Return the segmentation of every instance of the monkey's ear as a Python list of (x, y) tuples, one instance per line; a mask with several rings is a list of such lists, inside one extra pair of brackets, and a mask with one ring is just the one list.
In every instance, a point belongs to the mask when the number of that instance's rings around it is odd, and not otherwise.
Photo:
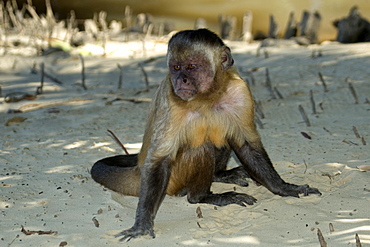
[(232, 67), (234, 63), (233, 57), (232, 57), (230, 48), (228, 47), (224, 47), (224, 48), (221, 55), (221, 62), (223, 71), (225, 71)]

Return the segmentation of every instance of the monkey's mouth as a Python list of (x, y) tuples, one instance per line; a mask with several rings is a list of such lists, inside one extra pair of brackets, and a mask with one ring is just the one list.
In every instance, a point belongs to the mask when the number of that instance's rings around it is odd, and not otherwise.
[(196, 93), (196, 91), (197, 90), (187, 89), (181, 88), (183, 89), (178, 89), (176, 92), (176, 93), (181, 99), (185, 100), (189, 100), (193, 98)]

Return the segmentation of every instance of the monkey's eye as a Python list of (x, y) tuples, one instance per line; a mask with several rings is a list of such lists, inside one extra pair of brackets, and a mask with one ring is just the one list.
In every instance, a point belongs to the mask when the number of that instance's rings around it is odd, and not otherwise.
[(180, 70), (181, 67), (179, 65), (175, 65), (173, 66), (174, 70), (178, 71), (179, 70)]
[(187, 68), (188, 70), (195, 69), (195, 65), (193, 64), (189, 64)]

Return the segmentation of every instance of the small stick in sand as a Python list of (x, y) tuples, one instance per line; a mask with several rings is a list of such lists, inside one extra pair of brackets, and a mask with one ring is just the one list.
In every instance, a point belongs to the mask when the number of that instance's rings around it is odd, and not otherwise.
[(363, 136), (362, 135), (361, 140), (362, 144), (365, 145), (366, 145), (366, 142)]
[(201, 227), (199, 222), (197, 222), (198, 227), (201, 228), (203, 227)]
[(328, 91), (326, 83), (321, 72), (318, 72), (318, 74), (324, 88), (324, 92), (328, 92), (329, 90)]
[(348, 83), (350, 91), (353, 96), (355, 100), (355, 104), (356, 104), (360, 103), (358, 101), (358, 97), (356, 92), (352, 84), (353, 83)]
[(87, 90), (87, 88), (85, 84), (85, 68), (83, 56), (80, 53), (79, 55), (79, 59), (80, 57), (82, 67), (81, 74), (81, 78), (82, 82), (81, 85), (83, 88), (83, 89)]
[(304, 108), (300, 105), (298, 107), (303, 119), (305, 122), (307, 127), (310, 127), (311, 125), (309, 120), (305, 112)]
[(303, 137), (304, 137), (311, 140), (313, 138), (305, 132), (302, 131), (301, 133)]
[(58, 84), (63, 84), (61, 81), (54, 77), (50, 75), (46, 72), (44, 70), (44, 76), (49, 79), (53, 81)]
[(95, 227), (99, 228), (100, 225), (98, 221), (94, 216), (92, 219), (92, 220), (95, 226)]
[[(63, 82), (62, 82), (53, 76), (49, 74), (44, 70), (46, 69), (42, 69), (41, 73), (44, 75), (41, 75), (41, 76), (49, 79), (58, 84), (63, 84)], [(34, 63), (32, 68), (31, 71), (32, 74), (37, 74), (38, 72), (38, 71), (36, 67), (36, 63)], [(42, 64), (43, 66), (43, 63)]]
[(330, 132), (332, 131), (329, 131), (327, 128), (323, 127), (324, 130), (332, 136), (334, 135)]
[(357, 233), (356, 233), (355, 237), (356, 241), (356, 247), (362, 247), (360, 240), (360, 239)]
[(330, 233), (331, 233), (335, 231), (334, 228), (333, 224), (331, 223), (329, 223), (329, 229)]
[(121, 89), (122, 88), (123, 80), (123, 70), (122, 66), (118, 63), (117, 62), (117, 66), (120, 71), (118, 83), (118, 89)]
[(264, 129), (263, 123), (262, 122), (258, 116), (259, 115), (255, 115), (255, 116), (254, 120), (256, 124), (257, 124), (260, 129)]
[(265, 117), (265, 116), (262, 109), (262, 105), (261, 101), (255, 101), (255, 110), (257, 114), (262, 118), (260, 119), (264, 119)]
[(108, 38), (108, 29), (106, 20), (107, 14), (105, 11), (100, 11), (99, 14), (99, 23), (102, 28), (103, 35), (102, 36), (102, 45), (104, 52), (103, 56), (106, 56), (106, 46)]
[(198, 206), (196, 210), (197, 216), (199, 218), (203, 218), (202, 212), (200, 207)]
[(251, 81), (251, 85), (254, 86), (256, 85), (254, 77), (252, 72), (249, 72), (249, 74)]
[(305, 174), (306, 174), (308, 167), (305, 160), (303, 160), (305, 167), (304, 175)]
[(279, 98), (280, 99), (284, 99), (284, 98), (280, 92), (277, 88), (278, 87), (274, 87), (274, 90), (277, 95)]
[(31, 235), (35, 234), (42, 235), (48, 235), (57, 234), (57, 232), (55, 231), (43, 231), (41, 230), (37, 231), (33, 231), (25, 230), (25, 229), (22, 225), (21, 227), (21, 232), (25, 234), (26, 235)]
[(7, 246), (8, 247), (9, 247), (14, 243), (17, 238), (19, 238), (19, 234), (17, 234), (14, 238)]
[(365, 145), (366, 145), (366, 142), (363, 136), (360, 135), (356, 127), (357, 126), (353, 126), (353, 131), (356, 137), (361, 140), (362, 144)]
[(146, 89), (149, 90), (149, 83), (148, 76), (143, 66), (141, 66), (143, 65), (139, 63), (138, 65), (140, 68), (144, 76), (145, 83), (146, 85)]
[(327, 244), (324, 238), (320, 229), (318, 227), (317, 232), (317, 233), (320, 244), (321, 247), (327, 247)]
[(126, 154), (126, 155), (130, 155), (129, 154), (127, 150), (124, 146), (116, 136), (111, 130), (107, 130), (112, 136), (116, 142), (120, 145)]
[(353, 131), (356, 137), (360, 139), (361, 139), (361, 137), (356, 127), (357, 126), (353, 126)]
[(316, 112), (316, 108), (314, 99), (313, 92), (314, 91), (310, 90), (310, 99), (312, 107), (312, 111), (314, 115), (315, 114), (318, 112)]
[(38, 95), (43, 93), (44, 75), (44, 63), (41, 63), (41, 84), (38, 88), (37, 86), (36, 93)]
[(266, 86), (269, 92), (270, 92), (270, 97), (271, 95), (272, 99), (276, 99), (276, 97), (272, 88), (271, 82), (269, 74), (269, 71), (267, 67), (266, 69), (266, 73), (265, 71), (266, 79)]

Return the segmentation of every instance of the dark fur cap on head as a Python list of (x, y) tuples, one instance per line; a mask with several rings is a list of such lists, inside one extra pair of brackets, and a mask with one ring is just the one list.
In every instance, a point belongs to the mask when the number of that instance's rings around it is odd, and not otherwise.
[(224, 47), (225, 45), (223, 41), (213, 32), (207, 29), (200, 29), (196, 30), (187, 30), (181, 31), (176, 34), (170, 39), (169, 44), (169, 48), (175, 43), (179, 48), (181, 47), (184, 49), (188, 48), (186, 47), (191, 47), (195, 44), (205, 45), (213, 47)]

